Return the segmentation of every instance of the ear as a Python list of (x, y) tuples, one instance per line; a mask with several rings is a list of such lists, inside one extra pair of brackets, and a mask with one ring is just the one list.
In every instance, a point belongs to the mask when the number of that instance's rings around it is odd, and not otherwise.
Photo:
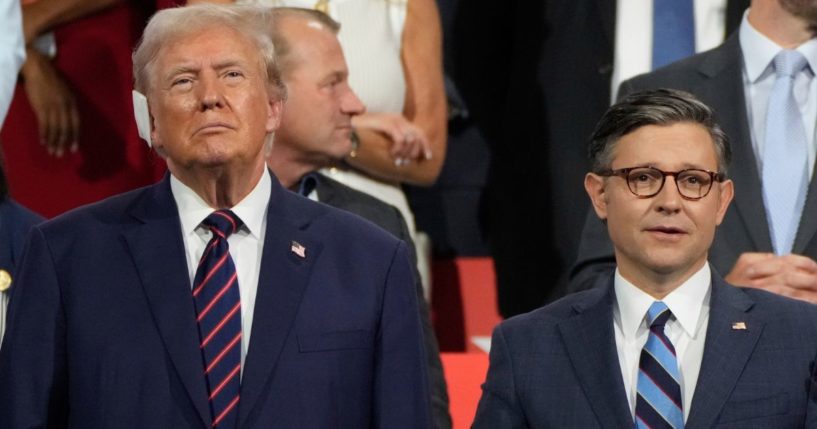
[(734, 183), (730, 180), (726, 180), (719, 183), (720, 190), (719, 194), (718, 206), (718, 210), (716, 216), (716, 225), (720, 225), (724, 217), (729, 205), (732, 200), (734, 196)]
[(584, 186), (587, 193), (591, 200), (592, 205), (598, 217), (604, 221), (607, 217), (607, 209), (606, 205), (607, 203), (604, 177), (598, 175), (594, 173), (588, 173), (585, 177)]
[(283, 112), (284, 104), (282, 100), (270, 97), (268, 103), (268, 109), (266, 125), (266, 129), (267, 133), (271, 133), (275, 131), (279, 128)]

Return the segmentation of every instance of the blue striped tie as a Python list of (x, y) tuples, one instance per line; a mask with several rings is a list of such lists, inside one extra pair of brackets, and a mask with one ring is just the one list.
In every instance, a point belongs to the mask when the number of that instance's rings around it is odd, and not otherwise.
[(805, 201), (809, 181), (807, 160), (808, 156), (806, 133), (801, 114), (794, 97), (793, 85), (796, 74), (808, 66), (807, 60), (800, 52), (792, 50), (782, 50), (773, 60), (776, 75), (776, 79), (769, 97), (762, 162), (762, 186), (765, 206), (769, 219), (771, 236), (775, 253), (779, 255), (791, 253)]
[(680, 376), (674, 347), (663, 331), (667, 321), (672, 314), (663, 302), (656, 301), (649, 308), (646, 316), (650, 331), (647, 341), (641, 353), (637, 383), (636, 414), (635, 424), (638, 429), (648, 429), (669, 428), (680, 429), (684, 426), (682, 400), (680, 386)]
[(229, 210), (218, 210), (209, 215), (202, 224), (210, 229), (213, 235), (200, 260), (193, 284), (193, 295), (196, 310), (205, 379), (207, 383), (212, 423), (212, 427), (220, 429), (235, 428), (237, 419), (236, 412), (239, 399), (240, 377), (241, 325), (240, 297), (235, 266), (229, 252), (228, 237), (242, 226), (241, 220)]

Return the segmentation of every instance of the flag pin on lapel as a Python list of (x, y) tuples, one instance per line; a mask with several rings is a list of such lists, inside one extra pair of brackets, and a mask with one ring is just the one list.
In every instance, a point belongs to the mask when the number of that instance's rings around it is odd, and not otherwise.
[(301, 258), (305, 258), (305, 254), (306, 248), (301, 244), (296, 241), (292, 241), (291, 244), (291, 248), (290, 250), (295, 254)]
[(747, 328), (746, 323), (744, 322), (736, 322), (732, 324), (732, 330), (746, 330)]

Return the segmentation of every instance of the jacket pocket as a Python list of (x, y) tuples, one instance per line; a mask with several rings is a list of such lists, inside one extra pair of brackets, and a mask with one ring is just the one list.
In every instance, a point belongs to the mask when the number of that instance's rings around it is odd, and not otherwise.
[(730, 401), (726, 403), (718, 419), (718, 423), (725, 423), (755, 418), (786, 414), (789, 409), (789, 396), (786, 392), (755, 399), (736, 401)]

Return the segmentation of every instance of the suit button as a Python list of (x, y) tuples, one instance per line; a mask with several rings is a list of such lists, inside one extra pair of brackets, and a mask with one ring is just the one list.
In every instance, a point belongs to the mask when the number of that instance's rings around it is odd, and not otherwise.
[(597, 72), (598, 70), (598, 74), (602, 74), (602, 75), (611, 73), (613, 69), (613, 65), (611, 63), (607, 63), (598, 67)]

